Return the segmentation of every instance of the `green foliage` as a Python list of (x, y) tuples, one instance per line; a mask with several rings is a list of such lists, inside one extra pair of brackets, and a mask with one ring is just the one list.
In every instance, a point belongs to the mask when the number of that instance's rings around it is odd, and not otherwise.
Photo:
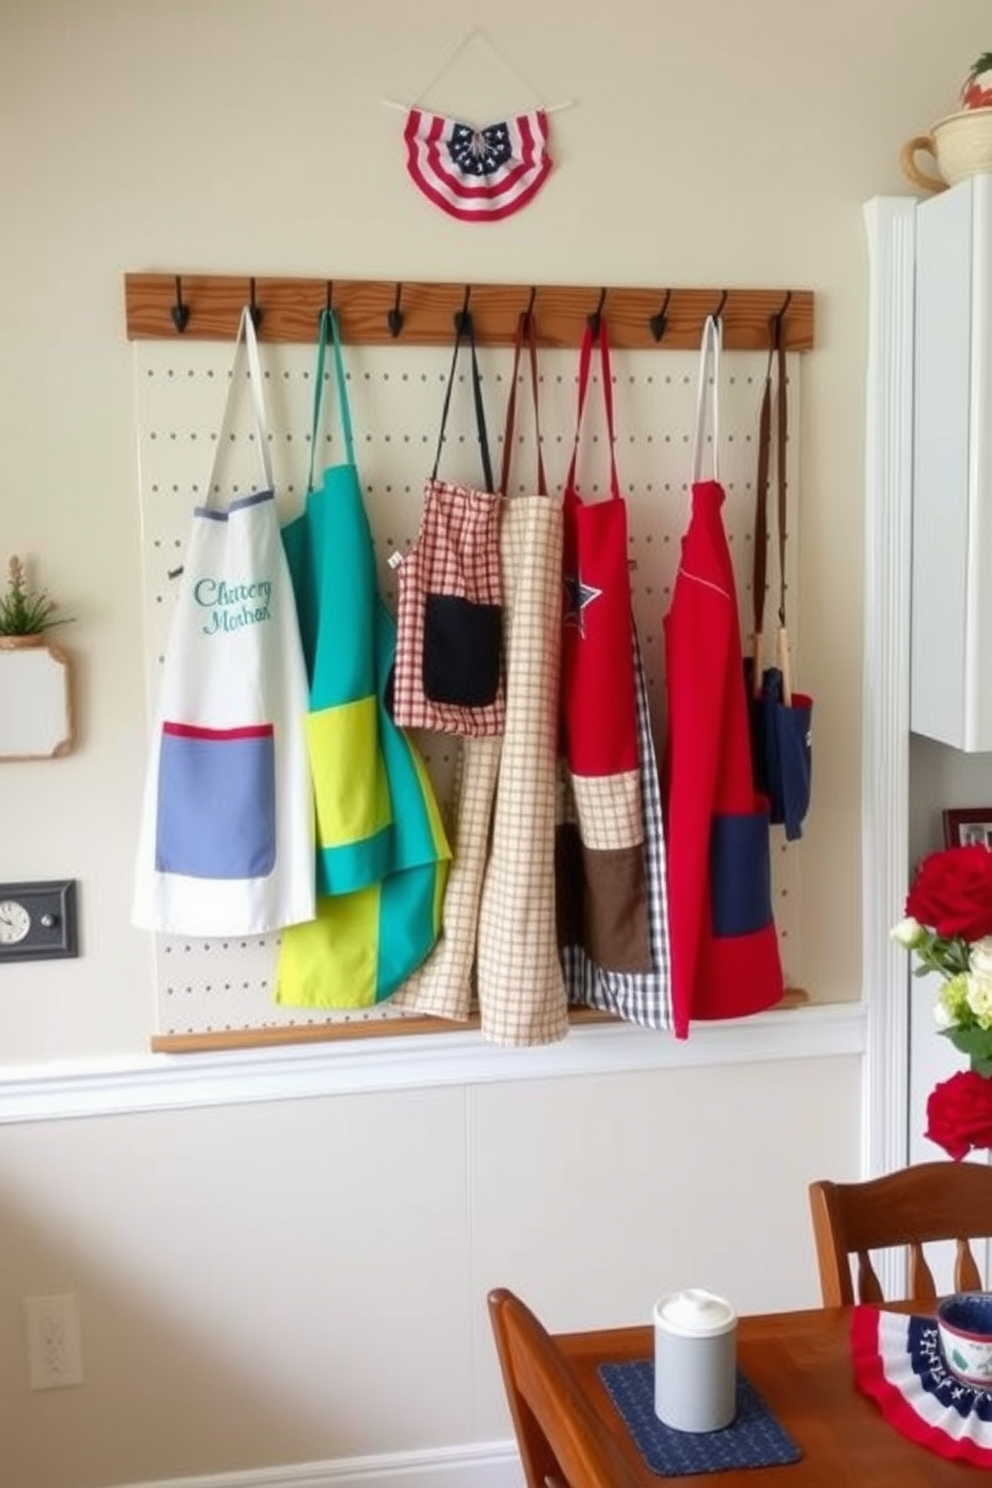
[(7, 590), (0, 594), (0, 635), (15, 636), (37, 634), (61, 624), (69, 623), (71, 617), (57, 616), (58, 604), (43, 591), (32, 591), (28, 586), (24, 567), (18, 556), (10, 558)]
[(983, 1029), (977, 1026), (948, 1028), (942, 1031), (955, 1048), (969, 1057), (971, 1068), (977, 1073), (985, 1078), (992, 1076), (992, 1031)]

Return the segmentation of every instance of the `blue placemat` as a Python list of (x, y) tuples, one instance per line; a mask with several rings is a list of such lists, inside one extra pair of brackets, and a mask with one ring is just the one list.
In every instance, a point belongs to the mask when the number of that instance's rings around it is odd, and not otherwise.
[(737, 1415), (727, 1428), (707, 1433), (687, 1433), (667, 1427), (656, 1416), (654, 1406), (654, 1365), (652, 1360), (600, 1365), (599, 1374), (650, 1470), (662, 1476), (692, 1475), (705, 1472), (789, 1464), (801, 1459), (801, 1451), (775, 1419), (766, 1404), (742, 1372), (737, 1372)]

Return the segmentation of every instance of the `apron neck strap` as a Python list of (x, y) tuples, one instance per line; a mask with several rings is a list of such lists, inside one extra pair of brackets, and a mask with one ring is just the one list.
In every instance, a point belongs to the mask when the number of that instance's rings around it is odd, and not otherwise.
[[(274, 491), (270, 451), (268, 443), (262, 379), (255, 329), (249, 307), (242, 310), (235, 342), (234, 356), (222, 423), (222, 431), (235, 398), (237, 365), (242, 339), (245, 345), (256, 436), (263, 478), (263, 490)], [(209, 506), (213, 501), (222, 440), (218, 436), (207, 489), (205, 504)]]
[(456, 329), (451, 368), (445, 393), (439, 437), (432, 478), (437, 479), (459, 353), (463, 338), (467, 339), (470, 348), (473, 397), (485, 488), (486, 492), (494, 492), (494, 486), (475, 340), (473, 319), (469, 311), (465, 310), (456, 315)]
[(610, 490), (612, 499), (620, 499), (620, 492), (615, 451), (612, 378), (606, 319), (600, 316), (598, 337), (587, 323), (580, 347), (578, 382), (578, 404), (575, 434), (566, 485), (567, 490), (574, 491), (582, 420), (590, 376), (593, 347), (595, 340), (599, 342), (601, 365), (601, 376), (610, 460)]
[(317, 359), (312, 416), (310, 460), (307, 488), (307, 494), (312, 492), (318, 433), (323, 394), (325, 360), (329, 331), (332, 344), (335, 370), (337, 401), (345, 444), (347, 464), (355, 464), (352, 425), (340, 341), (339, 327), (336, 312), (332, 309), (323, 309), (320, 314), (319, 323)]
[[(720, 359), (722, 348), (722, 322), (718, 316), (708, 315), (704, 324), (700, 352), (700, 362), (698, 378), (696, 414), (693, 447), (692, 478), (694, 484), (702, 479), (702, 459), (707, 402), (712, 405), (712, 480), (719, 480), (719, 401)], [(710, 377), (710, 363), (713, 371)]]
[(508, 400), (504, 435), (501, 480), (499, 490), (504, 496), (508, 492), (510, 469), (512, 461), (517, 390), (522, 343), (526, 334), (528, 345), (534, 413), (534, 425), (537, 457), (538, 495), (547, 496), (547, 487), (541, 440), (539, 406), (536, 334), (533, 313), (525, 311), (519, 317), (515, 335), (512, 377)]

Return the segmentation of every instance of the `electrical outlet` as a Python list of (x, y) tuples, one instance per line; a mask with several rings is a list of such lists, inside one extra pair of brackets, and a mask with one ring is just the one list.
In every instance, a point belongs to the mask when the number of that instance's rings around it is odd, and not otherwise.
[(29, 1384), (32, 1389), (49, 1389), (83, 1384), (81, 1336), (78, 1310), (74, 1293), (57, 1295), (24, 1298), (27, 1327)]

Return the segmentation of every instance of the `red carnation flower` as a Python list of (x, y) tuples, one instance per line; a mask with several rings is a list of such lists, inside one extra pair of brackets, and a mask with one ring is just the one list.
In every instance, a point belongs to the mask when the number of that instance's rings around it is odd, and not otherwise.
[(970, 1070), (959, 1072), (937, 1085), (928, 1097), (927, 1108), (928, 1123), (926, 1137), (941, 1146), (955, 1162), (963, 1159), (972, 1150), (992, 1149), (992, 1081)]
[(906, 900), (905, 913), (940, 936), (947, 938), (960, 937), (971, 943), (992, 934), (992, 852), (981, 845), (969, 845), (931, 854), (920, 864)]

